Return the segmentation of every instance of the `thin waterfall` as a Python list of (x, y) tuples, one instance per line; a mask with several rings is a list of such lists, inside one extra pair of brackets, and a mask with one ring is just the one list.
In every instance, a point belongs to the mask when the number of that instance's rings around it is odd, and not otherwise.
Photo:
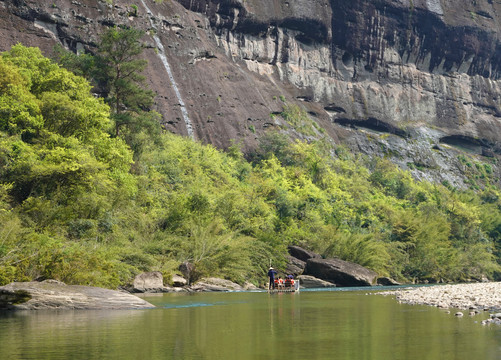
[(190, 119), (185, 105), (182, 99), (181, 94), (175, 80), (170, 66), (167, 59), (163, 45), (160, 40), (156, 33), (158, 33), (158, 29), (153, 20), (153, 13), (146, 4), (144, 0), (140, 0), (142, 4), (147, 11), (152, 28), (155, 29), (155, 34), (152, 36), (158, 49), (158, 54), (164, 66), (176, 95), (178, 102), (180, 105), (182, 114), (186, 127), (188, 134), (189, 138), (194, 138), (193, 126)]

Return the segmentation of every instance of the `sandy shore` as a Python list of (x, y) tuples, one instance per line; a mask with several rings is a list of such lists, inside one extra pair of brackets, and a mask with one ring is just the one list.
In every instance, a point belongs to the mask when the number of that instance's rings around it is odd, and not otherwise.
[[(376, 293), (382, 295), (394, 295), (399, 302), (414, 305), (428, 305), (446, 309), (451, 308), (455, 308), (463, 310), (473, 310), (470, 314), (480, 311), (486, 311), (497, 312), (501, 311), (501, 282), (490, 282), (488, 283), (460, 284), (456, 285), (441, 285), (411, 288), (406, 288)], [(457, 312), (456, 315), (461, 315)]]

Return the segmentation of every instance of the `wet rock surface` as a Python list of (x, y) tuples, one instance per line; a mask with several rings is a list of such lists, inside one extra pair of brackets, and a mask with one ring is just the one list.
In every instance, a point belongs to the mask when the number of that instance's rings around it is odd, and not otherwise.
[(58, 281), (51, 280), (47, 280), (42, 282), (33, 282), (13, 283), (0, 287), (0, 309), (21, 310), (28, 310), (51, 309), (75, 310), (79, 309), (86, 310), (136, 309), (143, 309), (154, 308), (153, 305), (133, 295), (124, 292), (94, 287), (75, 285), (67, 285)]

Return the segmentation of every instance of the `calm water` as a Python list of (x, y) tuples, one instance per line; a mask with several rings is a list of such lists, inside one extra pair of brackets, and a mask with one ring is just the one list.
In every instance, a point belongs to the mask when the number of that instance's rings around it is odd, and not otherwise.
[(167, 294), (143, 297), (159, 308), (148, 310), (114, 311), (49, 311), (0, 313), (0, 359), (253, 359), (442, 359), (501, 359), (501, 326), (481, 326), (480, 320), (487, 318), (488, 314), (459, 318), (432, 307), (402, 305), (390, 297), (366, 295), (366, 291), (339, 291), (328, 291), (272, 294), (264, 293), (229, 293)]

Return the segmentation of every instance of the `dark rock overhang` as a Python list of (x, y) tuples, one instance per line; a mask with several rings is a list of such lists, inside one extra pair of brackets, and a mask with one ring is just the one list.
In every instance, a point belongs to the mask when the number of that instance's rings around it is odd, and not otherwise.
[[(501, 78), (501, 45), (497, 28), (493, 24), (493, 28), (477, 26), (473, 23), (462, 23), (447, 24), (441, 16), (422, 8), (407, 7), (387, 1), (349, 0), (330, 0), (333, 8), (332, 29), (332, 46), (344, 50), (344, 54), (333, 54), (334, 60), (340, 55), (344, 63), (351, 59), (366, 62), (369, 70), (384, 62), (382, 55), (386, 47), (394, 47), (405, 62), (414, 61), (418, 67), (426, 66), (427, 71), (433, 72), (439, 69), (444, 73), (458, 70), (461, 64), (467, 63), (469, 75), (478, 75), (495, 79)], [(479, 10), (476, 14), (485, 18), (493, 17)]]
[(491, 157), (495, 154), (501, 154), (501, 148), (499, 145), (485, 139), (481, 139), (472, 137), (467, 135), (455, 134), (457, 135), (449, 135), (442, 137), (439, 141), (440, 143), (455, 147), (460, 149), (460, 150), (475, 154), (484, 156)]
[(371, 130), (380, 132), (393, 134), (399, 136), (403, 138), (408, 138), (409, 136), (408, 132), (391, 124), (372, 117), (365, 119), (360, 119), (338, 118), (333, 121), (340, 125), (350, 127), (355, 129), (360, 128), (365, 128)]

